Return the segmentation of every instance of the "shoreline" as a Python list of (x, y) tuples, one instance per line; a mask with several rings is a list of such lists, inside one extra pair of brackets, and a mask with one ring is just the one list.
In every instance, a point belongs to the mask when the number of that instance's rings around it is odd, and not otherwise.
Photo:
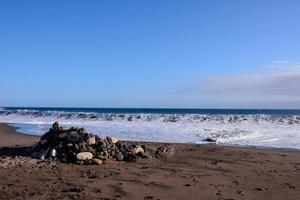
[(23, 146), (29, 146), (33, 144), (34, 142), (38, 141), (40, 137), (38, 136), (31, 135), (22, 133), (17, 131), (15, 127), (8, 125), (10, 124), (4, 123), (0, 123), (0, 143), (0, 147), (4, 147)]
[[(171, 142), (173, 143), (165, 142), (159, 142), (139, 141), (140, 140), (132, 141), (126, 141), (124, 142), (135, 143), (156, 144), (165, 144), (184, 145), (202, 145), (207, 146), (205, 145), (212, 146), (222, 147), (237, 148), (246, 148), (260, 150), (280, 151), (295, 152), (300, 152), (300, 149), (290, 148), (266, 147), (264, 146), (259, 146), (249, 145), (245, 146), (241, 145), (219, 144), (213, 143), (205, 143), (201, 144), (197, 143), (183, 143)], [(18, 139), (23, 140), (23, 136), (27, 137), (29, 141), (28, 145), (32, 139), (32, 141), (36, 141), (42, 136), (19, 132), (15, 126), (9, 125), (12, 123), (4, 123), (0, 122), (0, 130), (4, 127), (10, 131), (10, 134), (14, 134), (15, 137), (18, 137)], [(4, 146), (2, 145), (1, 144), (1, 140), (0, 142), (0, 148)], [(23, 144), (17, 144), (20, 146)]]
[[(209, 200), (222, 199), (233, 199), (237, 200), (252, 199), (263, 200), (267, 199), (278, 200), (284, 199), (295, 200), (300, 198), (300, 153), (296, 151), (288, 151), (280, 149), (261, 149), (250, 147), (235, 147), (210, 144), (171, 144), (175, 149), (175, 154), (163, 160), (154, 158), (140, 159), (134, 162), (105, 161), (101, 166), (68, 164), (50, 161), (43, 161), (30, 158), (24, 153), (34, 141), (38, 140), (38, 136), (25, 135), (17, 132), (14, 128), (4, 124), (0, 124), (0, 141), (6, 144), (7, 148), (0, 148), (0, 200), (5, 199), (104, 199), (112, 200), (129, 199), (137, 200), (194, 199), (205, 199)], [(163, 143), (143, 143), (150, 151), (157, 149)]]

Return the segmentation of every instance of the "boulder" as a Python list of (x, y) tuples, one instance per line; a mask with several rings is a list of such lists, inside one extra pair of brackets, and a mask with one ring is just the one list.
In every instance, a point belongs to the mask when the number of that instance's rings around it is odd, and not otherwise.
[(89, 152), (81, 152), (76, 154), (76, 158), (79, 160), (89, 160), (93, 158), (93, 154)]

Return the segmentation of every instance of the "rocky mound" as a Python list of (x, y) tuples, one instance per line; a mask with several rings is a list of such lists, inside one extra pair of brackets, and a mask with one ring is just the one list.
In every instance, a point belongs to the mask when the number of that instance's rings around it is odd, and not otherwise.
[(88, 164), (101, 164), (103, 160), (107, 160), (110, 159), (120, 161), (134, 161), (138, 158), (145, 158), (149, 157), (146, 151), (146, 147), (137, 145), (125, 145), (125, 143), (119, 141), (115, 138), (111, 137), (102, 138), (96, 135), (90, 134), (86, 132), (84, 128), (77, 128), (73, 127), (69, 128), (63, 128), (59, 126), (58, 122), (55, 122), (47, 133), (45, 133), (37, 144), (33, 146), (31, 153), (32, 157), (43, 159), (50, 159), (57, 160), (63, 162), (69, 163)]

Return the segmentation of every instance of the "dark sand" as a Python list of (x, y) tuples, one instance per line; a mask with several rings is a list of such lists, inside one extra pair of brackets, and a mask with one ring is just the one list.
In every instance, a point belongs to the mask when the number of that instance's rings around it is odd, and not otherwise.
[[(198, 199), (208, 200), (213, 199), (224, 199), (283, 200), (300, 200), (300, 152), (296, 152), (277, 149), (265, 149), (225, 147), (210, 145), (175, 144), (176, 154), (165, 160), (153, 159), (141, 159), (134, 163), (108, 161), (100, 166), (83, 166), (41, 161), (26, 157), (26, 146), (31, 144), (39, 138), (16, 133), (13, 128), (1, 124), (0, 129), (0, 146), (10, 146), (11, 148), (0, 148), (0, 199), (111, 199), (139, 199), (143, 200)], [(147, 143), (149, 148), (154, 150), (161, 144)]]
[(31, 145), (35, 142), (39, 140), (39, 137), (37, 136), (27, 135), (16, 132), (14, 128), (5, 124), (0, 123), (0, 147), (8, 147), (19, 146), (27, 146)]

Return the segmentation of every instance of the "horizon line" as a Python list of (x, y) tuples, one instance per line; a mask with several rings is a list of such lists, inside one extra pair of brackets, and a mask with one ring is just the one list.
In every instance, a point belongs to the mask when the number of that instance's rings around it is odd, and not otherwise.
[(170, 110), (300, 110), (300, 108), (184, 108), (182, 107), (178, 108), (174, 108), (168, 107), (170, 108), (154, 107), (71, 107), (65, 106), (67, 107), (60, 106), (56, 107), (58, 106), (0, 106), (0, 108), (43, 108), (41, 109), (45, 108), (56, 109), (54, 108), (62, 109), (66, 109), (64, 108), (71, 109), (143, 109), (148, 110), (155, 109), (159, 110), (163, 109)]

